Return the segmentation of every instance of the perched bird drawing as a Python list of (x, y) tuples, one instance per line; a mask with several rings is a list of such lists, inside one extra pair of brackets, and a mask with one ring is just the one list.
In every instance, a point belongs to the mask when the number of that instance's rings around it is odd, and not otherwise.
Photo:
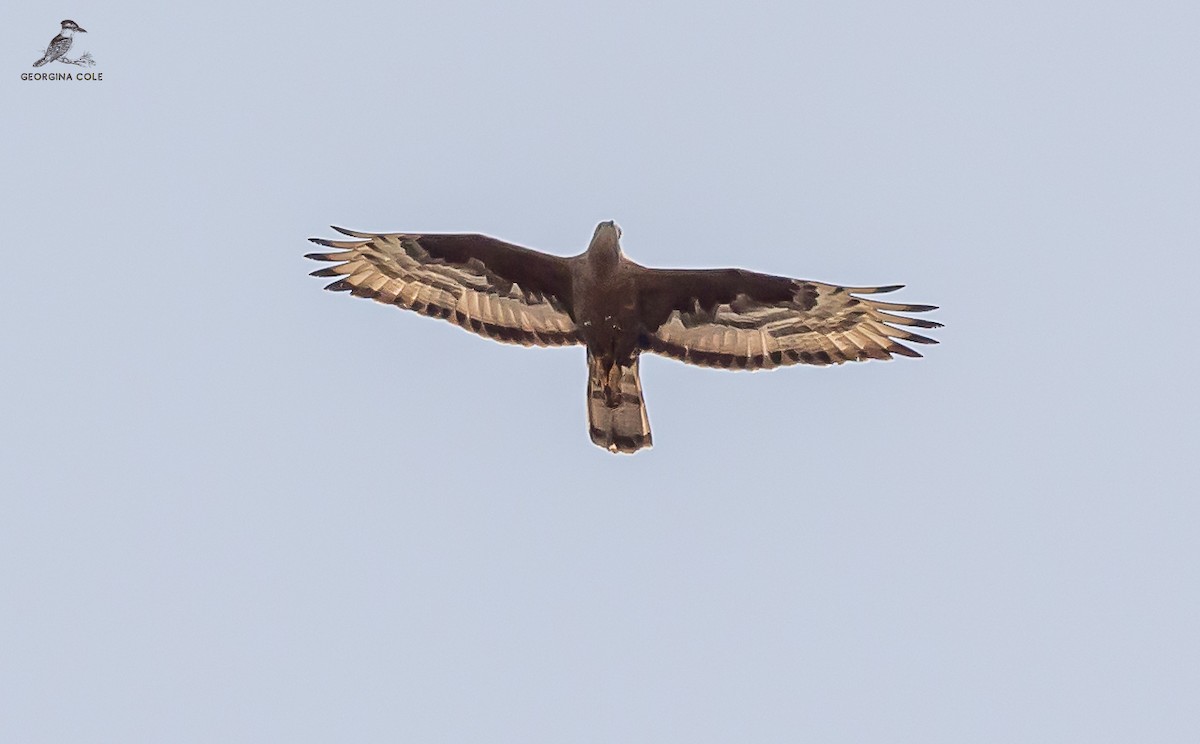
[(62, 20), (61, 25), (61, 32), (52, 39), (41, 59), (33, 63), (33, 67), (39, 67), (62, 58), (72, 47), (74, 32), (87, 32), (72, 20)]
[(661, 354), (691, 364), (737, 370), (758, 370), (799, 363), (820, 365), (921, 354), (902, 343), (930, 344), (937, 342), (907, 328), (939, 328), (941, 323), (900, 314), (935, 310), (934, 306), (883, 302), (872, 297), (901, 287), (848, 287), (756, 273), (740, 269), (679, 270), (646, 268), (625, 257), (620, 246), (621, 229), (612, 221), (600, 222), (585, 253), (571, 257), (554, 256), (477, 234), (376, 234), (333, 228), (350, 240), (309, 239), (333, 251), (307, 254), (308, 258), (338, 264), (312, 272), (313, 276), (338, 278), (326, 287), (445, 319), (487, 338), (528, 346), (585, 345), (588, 363), (587, 402), (591, 441), (613, 452), (632, 453), (653, 444), (639, 374), (639, 356), (643, 351)]

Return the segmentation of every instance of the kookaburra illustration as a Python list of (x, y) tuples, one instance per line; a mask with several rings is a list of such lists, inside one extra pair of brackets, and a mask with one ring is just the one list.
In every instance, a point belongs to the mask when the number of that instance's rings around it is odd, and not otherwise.
[(87, 33), (84, 29), (72, 20), (62, 20), (61, 25), (61, 32), (52, 39), (41, 59), (33, 63), (33, 67), (39, 67), (59, 59), (65, 55), (71, 47), (73, 42), (73, 36), (76, 31)]

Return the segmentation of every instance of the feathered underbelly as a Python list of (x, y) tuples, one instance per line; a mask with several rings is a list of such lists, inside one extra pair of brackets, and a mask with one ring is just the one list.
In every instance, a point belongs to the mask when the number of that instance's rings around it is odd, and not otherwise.
[(576, 295), (580, 300), (577, 317), (584, 341), (593, 355), (606, 361), (627, 364), (635, 357), (638, 350), (638, 338), (641, 322), (638, 316), (636, 297), (632, 286), (616, 283), (606, 286), (591, 286)]

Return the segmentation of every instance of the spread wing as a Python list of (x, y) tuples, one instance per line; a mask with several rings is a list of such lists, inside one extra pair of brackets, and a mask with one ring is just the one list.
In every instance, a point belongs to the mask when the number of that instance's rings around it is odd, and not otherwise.
[(314, 260), (338, 262), (335, 266), (311, 272), (315, 276), (340, 278), (326, 287), (443, 318), (480, 335), (501, 341), (525, 345), (552, 346), (578, 343), (579, 333), (571, 314), (571, 277), (569, 259), (548, 255), (482, 235), (462, 234), (373, 234), (333, 228), (354, 240), (309, 239), (335, 251), (306, 255)]
[(861, 296), (893, 291), (901, 286), (853, 288), (766, 275), (735, 269), (691, 271), (651, 270), (645, 275), (639, 293), (645, 326), (641, 343), (646, 349), (696, 365), (752, 370), (799, 363), (823, 365), (870, 359), (889, 359), (895, 354), (917, 358), (922, 355), (900, 342), (928, 344), (937, 342), (904, 327), (937, 328), (942, 324), (899, 314), (934, 310), (933, 306), (889, 303)]

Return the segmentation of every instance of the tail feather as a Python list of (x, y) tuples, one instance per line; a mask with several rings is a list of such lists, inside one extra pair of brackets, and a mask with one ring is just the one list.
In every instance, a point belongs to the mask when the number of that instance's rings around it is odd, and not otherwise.
[(588, 412), (591, 438), (594, 443), (613, 452), (632, 453), (652, 446), (652, 438), (642, 392), (637, 358), (628, 366), (615, 365), (607, 370), (601, 360), (589, 354)]

